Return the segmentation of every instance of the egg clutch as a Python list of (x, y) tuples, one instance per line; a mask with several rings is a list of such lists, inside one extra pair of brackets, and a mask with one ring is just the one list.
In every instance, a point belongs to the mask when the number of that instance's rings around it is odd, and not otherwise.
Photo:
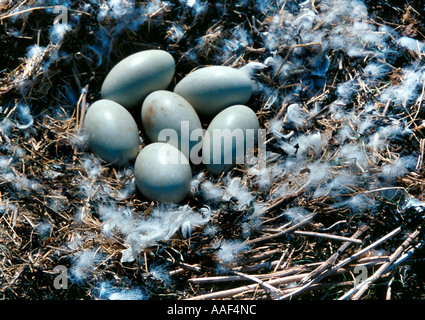
[[(222, 66), (208, 66), (194, 70), (177, 83), (173, 91), (168, 91), (175, 72), (175, 61), (171, 54), (162, 50), (146, 50), (131, 55), (122, 60), (112, 68), (105, 78), (101, 88), (101, 99), (94, 102), (89, 108), (85, 116), (83, 129), (87, 138), (88, 147), (93, 154), (114, 165), (123, 166), (134, 160), (134, 173), (137, 186), (141, 193), (149, 200), (177, 203), (181, 202), (189, 193), (192, 179), (191, 165), (203, 164), (212, 175), (217, 176), (232, 169), (238, 163), (243, 163), (243, 159), (254, 149), (254, 143), (258, 140), (259, 122), (254, 111), (246, 105), (252, 94), (252, 86), (250, 77), (238, 69)], [(139, 128), (131, 112), (137, 111), (140, 107), (141, 123), (150, 143), (140, 150)], [(208, 124), (206, 131), (202, 127), (202, 123)]]

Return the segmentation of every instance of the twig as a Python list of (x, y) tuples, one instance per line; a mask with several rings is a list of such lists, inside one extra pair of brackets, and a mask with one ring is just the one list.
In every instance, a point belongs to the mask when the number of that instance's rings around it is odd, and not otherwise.
[[(279, 278), (286, 277), (302, 273), (307, 274), (306, 279), (309, 278), (308, 276), (313, 274), (317, 269), (327, 262), (318, 263), (311, 263), (294, 267), (279, 271), (274, 271), (270, 273), (265, 274), (264, 273), (251, 275), (264, 281)], [(222, 276), (211, 276), (192, 278), (188, 280), (191, 283), (202, 285), (214, 283), (233, 282), (238, 281), (242, 281), (245, 279), (237, 275), (226, 275)], [(375, 257), (370, 257), (359, 259), (357, 264), (352, 266), (353, 268), (358, 265), (367, 266), (375, 266), (384, 262), (388, 261), (389, 257), (387, 256), (377, 256)], [(310, 270), (314, 270), (310, 273), (305, 273)], [(238, 270), (231, 270), (234, 271), (240, 271)], [(300, 282), (302, 285), (303, 281)]]
[(390, 257), (388, 261), (381, 266), (375, 273), (357, 286), (349, 291), (342, 298), (341, 296), (340, 300), (348, 299), (352, 295), (351, 300), (358, 300), (370, 286), (373, 283), (382, 276), (391, 265), (403, 252), (414, 240), (419, 234), (421, 231), (417, 230), (411, 234), (396, 250)]
[(328, 227), (324, 228), (320, 228), (317, 230), (324, 231), (328, 231), (332, 229), (336, 226), (340, 224), (347, 223), (347, 220), (342, 220), (335, 222), (335, 223)]
[[(192, 265), (179, 261), (173, 261), (172, 259), (168, 258), (166, 258), (166, 260), (184, 269), (196, 272), (198, 273), (201, 272), (201, 268), (197, 265)], [(175, 270), (174, 273), (178, 273), (182, 272), (178, 269), (179, 270)], [(173, 271), (169, 272), (172, 273)]]
[(254, 255), (248, 258), (242, 259), (241, 260), (241, 265), (246, 265), (250, 263), (260, 261), (270, 257), (276, 254), (281, 252), (281, 250), (280, 248), (276, 248), (278, 249), (269, 250), (265, 252)]
[[(284, 270), (270, 273), (266, 274), (258, 274), (252, 275), (259, 279), (264, 280), (268, 279), (285, 277), (307, 271), (314, 266), (300, 266)], [(190, 282), (198, 284), (215, 283), (221, 282), (238, 281), (245, 280), (239, 275), (237, 275), (237, 270), (232, 271), (235, 275), (217, 276), (207, 277), (193, 278), (189, 279)]]
[(279, 15), (283, 15), (282, 14), (286, 6), (288, 0), (285, 0), (282, 6), (279, 11)]
[[(266, 262), (251, 266), (242, 266), (231, 269), (243, 272), (252, 272), (260, 270), (270, 270), (279, 264), (279, 260), (277, 260), (270, 262)], [(312, 267), (318, 267), (316, 266), (320, 264), (320, 262), (316, 262), (311, 264), (305, 265), (303, 265), (303, 269), (297, 272), (305, 271), (305, 268), (309, 269)]]
[(391, 99), (388, 99), (384, 107), (384, 109), (382, 113), (383, 118), (384, 117), (386, 116), (386, 112), (388, 111), (388, 108), (391, 102)]
[(392, 284), (394, 280), (394, 276), (389, 282), (387, 286), (386, 300), (391, 300), (391, 298)]
[[(248, 285), (230, 289), (219, 291), (203, 294), (185, 299), (186, 300), (208, 300), (224, 298), (233, 296), (255, 290), (258, 290), (260, 285), (258, 284), (251, 284), (253, 285)], [(309, 273), (300, 273), (302, 274), (293, 275), (276, 279), (271, 280), (267, 282), (268, 285), (276, 287), (282, 285), (286, 285), (297, 282), (304, 278)], [(295, 287), (296, 288), (287, 288), (280, 290), (283, 294), (289, 294), (299, 288)], [(330, 284), (316, 284), (318, 285), (311, 286), (310, 290), (318, 289), (319, 288), (326, 287)], [(334, 283), (330, 286), (341, 285), (350, 285), (354, 282), (350, 281), (346, 282), (337, 284)], [(346, 270), (341, 269), (336, 271), (337, 274), (345, 272)], [(282, 297), (278, 298), (282, 300)]]
[(376, 241), (353, 255), (352, 256), (345, 259), (333, 267), (330, 271), (334, 271), (342, 267), (348, 263), (359, 258), (361, 256), (372, 249), (386, 241), (401, 231), (401, 227), (398, 227), (386, 235)]
[(420, 152), (417, 163), (415, 169), (417, 171), (419, 171), (422, 167), (424, 158), (425, 140), (425, 139), (420, 139)]
[[(192, 297), (185, 300), (205, 300), (223, 298), (236, 295), (242, 293), (246, 291), (258, 289), (259, 284), (252, 284), (231, 289), (219, 291)], [(292, 283), (298, 281), (307, 275), (304, 273), (300, 274), (272, 280), (267, 283), (270, 285), (275, 286)]]
[[(82, 90), (82, 92), (79, 99), (77, 103), (77, 115), (76, 123), (77, 131), (79, 134), (82, 130), (84, 122), (84, 119), (86, 111), (86, 98), (88, 90), (88, 85), (86, 85)], [(80, 107), (81, 105), (81, 109), (80, 111)]]
[(295, 295), (293, 294), (298, 294), (302, 292), (314, 283), (319, 281), (331, 274), (336, 272), (345, 265), (354, 260), (358, 259), (360, 256), (384, 242), (399, 232), (400, 232), (401, 228), (399, 227), (394, 230), (388, 234), (351, 256), (345, 259), (339, 263), (309, 282), (298, 290), (281, 298), (284, 299), (290, 299)]
[(315, 215), (316, 214), (310, 214), (302, 221), (298, 223), (293, 226), (286, 229), (278, 233), (266, 235), (261, 237), (250, 240), (245, 241), (245, 243), (252, 244), (267, 240), (273, 239), (279, 237), (280, 237), (298, 228), (312, 220)]
[(350, 242), (360, 244), (362, 244), (362, 241), (358, 239), (345, 237), (341, 236), (334, 235), (321, 233), (305, 231), (301, 231), (297, 230), (298, 231), (294, 231), (294, 234), (309, 236), (312, 236), (322, 238), (327, 238), (337, 240)]
[[(273, 271), (276, 272), (279, 268), (280, 267), (283, 260), (286, 255), (287, 255), (288, 251), (286, 250), (285, 250), (278, 261)], [(289, 260), (293, 253), (295, 249), (292, 249), (290, 256), (288, 257), (288, 261)]]
[[(313, 285), (320, 281), (324, 276), (320, 277), (316, 277), (334, 263), (338, 257), (348, 246), (352, 244), (352, 242), (347, 241), (328, 259), (322, 264), (303, 279), (301, 281), (302, 286), (298, 288), (286, 296), (281, 298), (284, 299), (292, 298), (306, 291)], [(356, 239), (369, 228), (366, 226), (362, 226), (352, 237), (352, 239)]]
[(246, 279), (253, 281), (257, 283), (262, 287), (268, 291), (278, 299), (279, 299), (279, 295), (283, 295), (282, 291), (281, 291), (268, 283), (264, 282), (258, 278), (254, 276), (248, 275), (240, 272), (234, 271), (233, 272), (234, 274)]
[[(344, 242), (346, 243), (342, 244), (340, 248), (329, 258), (320, 266), (316, 269), (307, 277), (301, 282), (306, 283), (310, 281), (329, 267), (335, 262), (339, 255), (347, 249), (351, 244), (351, 242)], [(356, 239), (369, 229), (369, 227), (365, 225), (362, 225), (353, 235), (351, 238)]]
[[(53, 9), (57, 6), (44, 6), (42, 7), (36, 7), (25, 9), (24, 10), (13, 13), (7, 14), (0, 16), (0, 20), (1, 20), (18, 15), (29, 12), (38, 10), (42, 10)], [(88, 16), (92, 16), (89, 13), (82, 11), (71, 9), (68, 8), (69, 11), (75, 12), (80, 14), (84, 14)]]

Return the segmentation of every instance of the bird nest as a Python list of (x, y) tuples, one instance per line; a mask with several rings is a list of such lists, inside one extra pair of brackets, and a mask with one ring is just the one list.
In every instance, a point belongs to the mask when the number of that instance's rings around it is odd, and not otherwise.
[[(424, 299), (423, 235), (424, 128), (425, 48), (422, 4), (418, 0), (403, 8), (389, 1), (223, 1), (211, 3), (199, 1), (97, 1), (21, 1), (3, 1), (0, 8), (1, 59), (0, 102), (0, 291), (2, 299), (126, 299), (181, 300), (230, 299), (251, 300), (276, 299)], [(176, 60), (176, 72), (169, 89), (192, 70), (205, 65), (224, 65), (243, 70), (251, 76), (255, 92), (247, 105), (256, 112), (262, 128), (267, 130), (267, 158), (265, 167), (248, 162), (215, 179), (202, 165), (193, 167), (192, 193), (179, 206), (147, 201), (135, 186), (132, 164), (119, 168), (106, 163), (89, 152), (82, 129), (85, 112), (100, 96), (100, 86), (111, 67), (132, 53), (152, 48), (167, 50)], [(135, 111), (144, 147), (148, 141)]]

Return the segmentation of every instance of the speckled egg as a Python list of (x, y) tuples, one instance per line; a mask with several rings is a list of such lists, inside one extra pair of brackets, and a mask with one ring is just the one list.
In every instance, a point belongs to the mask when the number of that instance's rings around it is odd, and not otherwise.
[(243, 164), (246, 156), (247, 150), (252, 150), (258, 137), (259, 122), (255, 113), (252, 109), (244, 105), (235, 105), (227, 108), (220, 112), (210, 123), (204, 136), (202, 150), (203, 162), (208, 170), (214, 175), (218, 175), (231, 169), (237, 164)]
[(102, 99), (93, 103), (89, 108), (85, 116), (83, 129), (86, 135), (89, 149), (96, 155), (109, 163), (120, 166), (126, 164), (137, 156), (139, 150), (140, 142), (138, 126), (129, 111), (116, 102), (104, 99)]
[(152, 142), (167, 142), (178, 148), (190, 160), (190, 152), (194, 146), (201, 142), (202, 138), (202, 124), (196, 112), (189, 102), (179, 95), (173, 92), (164, 90), (160, 90), (152, 93), (147, 96), (143, 103), (141, 111), (141, 117), (144, 130), (147, 135)]
[(166, 89), (171, 82), (175, 71), (175, 62), (173, 57), (168, 52), (161, 50), (146, 50), (131, 55), (122, 60), (111, 69), (104, 81), (101, 88), (101, 98), (114, 101), (129, 109), (136, 107), (141, 105), (145, 97), (150, 93), (157, 90)]
[(251, 80), (246, 74), (239, 70), (230, 67), (222, 66), (211, 66), (195, 70), (182, 79), (175, 87), (174, 92), (185, 98), (193, 107), (196, 110), (200, 117), (211, 118), (227, 107), (238, 104), (246, 104), (252, 95), (252, 87)]
[(149, 200), (173, 203), (180, 203), (189, 194), (191, 185), (192, 175), (192, 171), (189, 162), (182, 152), (170, 144), (162, 142), (156, 142), (148, 145), (143, 148), (137, 157), (135, 162), (134, 173), (137, 186), (141, 193)]

